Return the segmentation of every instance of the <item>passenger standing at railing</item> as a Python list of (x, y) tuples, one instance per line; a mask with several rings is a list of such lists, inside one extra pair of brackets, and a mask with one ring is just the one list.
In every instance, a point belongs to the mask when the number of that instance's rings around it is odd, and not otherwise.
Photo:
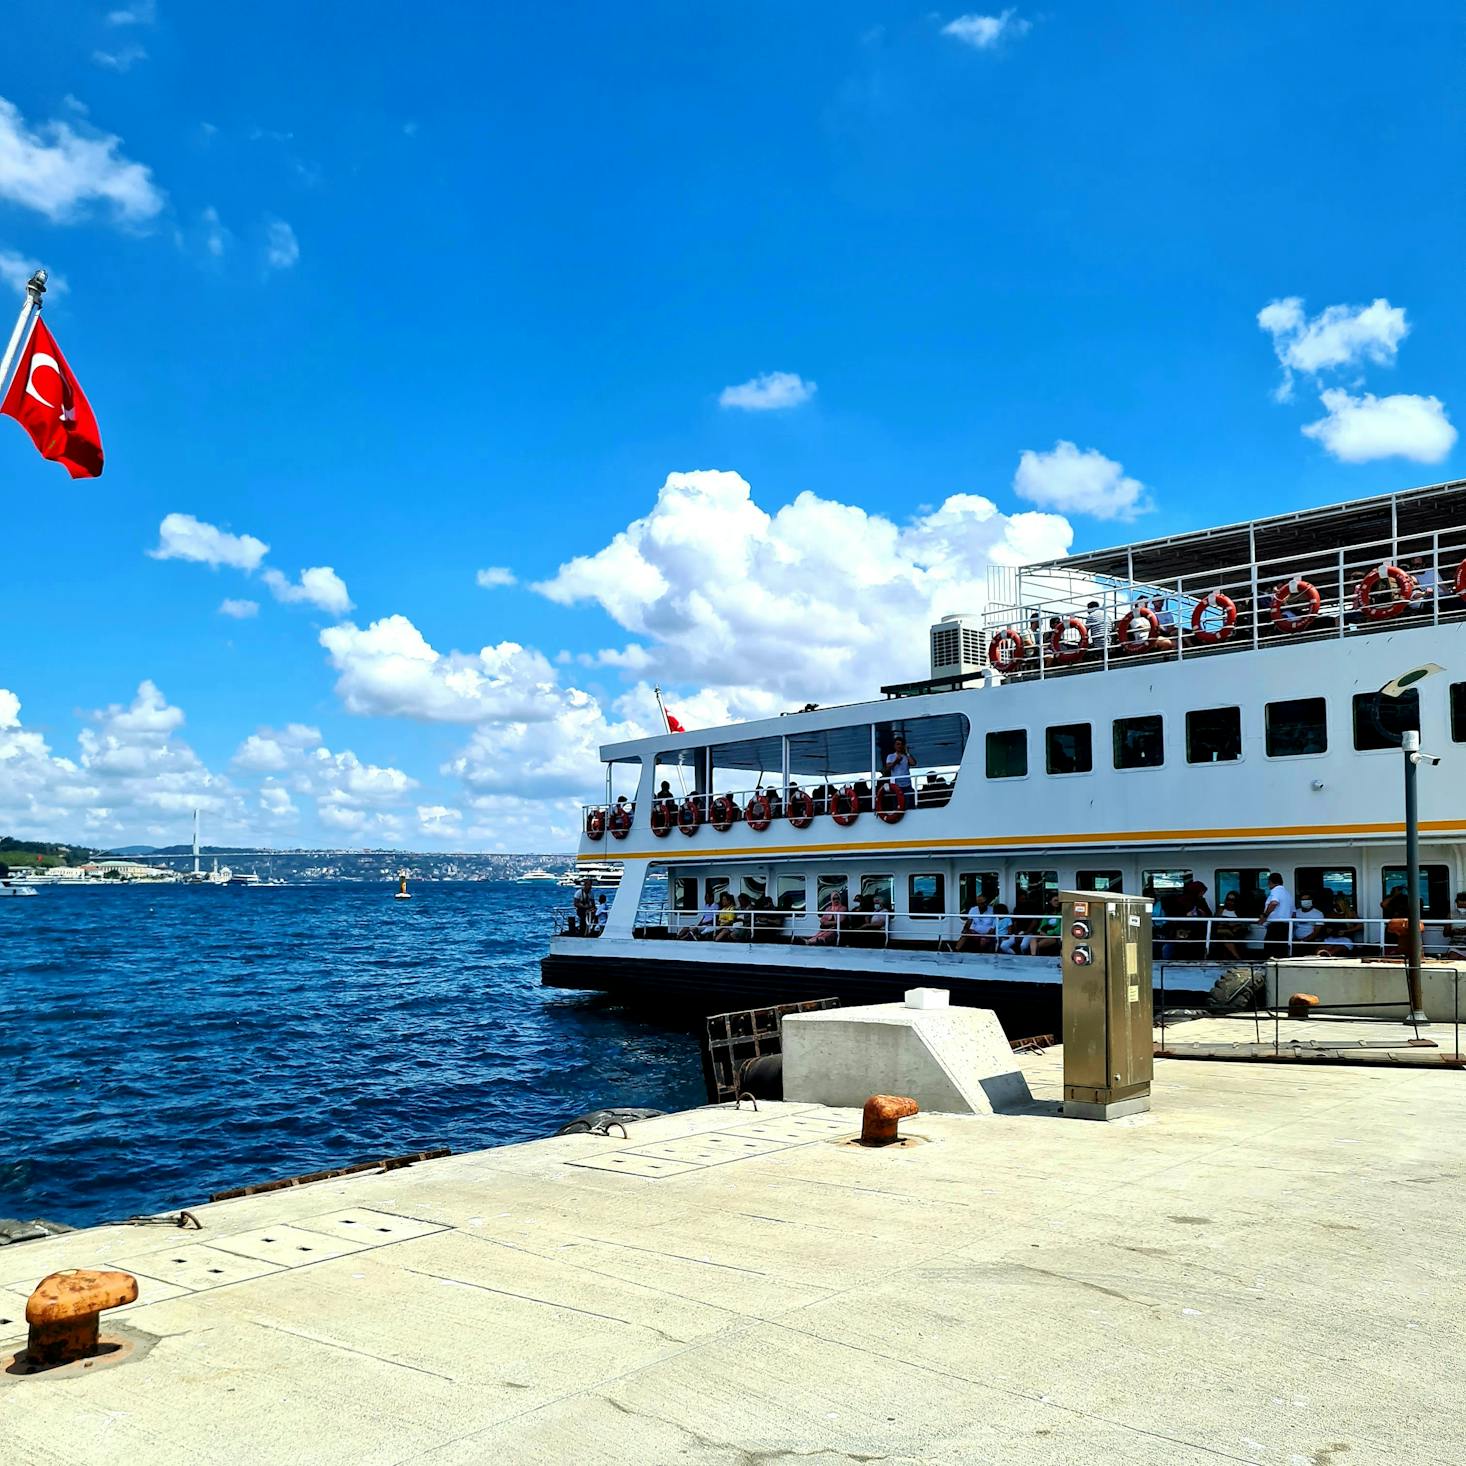
[(887, 779), (900, 788), (905, 795), (910, 796), (913, 790), (912, 777), (913, 756), (908, 750), (904, 737), (897, 734), (893, 740), (893, 751), (885, 756), (884, 769)]
[(1088, 636), (1090, 652), (1097, 658), (1103, 658), (1103, 648), (1108, 636), (1108, 624), (1106, 615), (1099, 601), (1092, 600), (1088, 603), (1084, 619)]
[(583, 936), (588, 934), (594, 913), (594, 896), (592, 879), (587, 876), (583, 880), (575, 898), (574, 906), (579, 934)]
[(1287, 957), (1291, 938), (1291, 927), (1295, 912), (1294, 900), (1279, 872), (1271, 872), (1268, 878), (1269, 890), (1262, 916), (1266, 929), (1264, 953), (1270, 957)]

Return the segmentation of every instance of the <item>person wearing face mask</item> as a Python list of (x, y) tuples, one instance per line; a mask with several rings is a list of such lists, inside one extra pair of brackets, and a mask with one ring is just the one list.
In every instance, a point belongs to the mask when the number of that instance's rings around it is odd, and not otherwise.
[(1458, 892), (1455, 897), (1455, 919), (1444, 926), (1444, 935), (1448, 948), (1442, 955), (1447, 958), (1456, 959), (1466, 958), (1466, 892)]
[(1304, 893), (1300, 898), (1293, 926), (1293, 940), (1296, 948), (1319, 951), (1326, 935), (1324, 920), (1325, 913), (1317, 907), (1311, 894)]

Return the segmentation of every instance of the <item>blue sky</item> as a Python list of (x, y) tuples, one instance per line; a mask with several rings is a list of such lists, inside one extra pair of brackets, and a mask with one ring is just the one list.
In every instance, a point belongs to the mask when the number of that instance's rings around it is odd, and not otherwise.
[(597, 741), (655, 727), (652, 681), (697, 723), (860, 693), (922, 668), (928, 615), (973, 604), (987, 564), (1382, 491), (1460, 473), (1463, 149), (1460, 11), (1444, 6), (1091, 5), (1002, 10), (856, 5), (442, 7), (413, 24), (395, 7), (249, 9), (115, 2), (53, 7), (43, 58), (0, 74), (0, 293), (16, 303), (24, 266), (40, 260), (65, 282), (45, 312), (98, 412), (109, 458), (103, 480), (75, 485), (1, 423), (7, 625), (0, 678), (0, 828), (97, 842), (183, 839), (194, 802), (218, 839), (512, 849), (569, 847), (576, 796), (594, 788)]

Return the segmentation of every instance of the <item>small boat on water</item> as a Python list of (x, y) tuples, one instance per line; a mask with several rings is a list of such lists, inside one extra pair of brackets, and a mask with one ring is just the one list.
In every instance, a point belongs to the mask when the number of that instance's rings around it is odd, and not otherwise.
[(0, 882), (0, 898), (13, 897), (33, 897), (38, 893), (30, 886), (11, 885), (7, 882)]
[(523, 884), (553, 884), (561, 882), (561, 877), (542, 867), (536, 867), (515, 877), (515, 882)]
[(394, 896), (395, 900), (403, 901), (412, 899), (411, 895), (407, 890), (407, 878), (405, 874), (399, 875), (399, 887)]
[(229, 874), (226, 883), (231, 886), (252, 887), (283, 886), (285, 882), (277, 878), (261, 878), (256, 869), (252, 869), (248, 872), (234, 872)]

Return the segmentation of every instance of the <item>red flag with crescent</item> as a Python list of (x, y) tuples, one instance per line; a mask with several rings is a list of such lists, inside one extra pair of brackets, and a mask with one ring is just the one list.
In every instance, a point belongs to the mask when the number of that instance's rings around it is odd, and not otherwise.
[(44, 321), (38, 315), (0, 408), (0, 412), (20, 422), (43, 457), (62, 464), (73, 479), (100, 477), (104, 459), (98, 424), (88, 401)]

